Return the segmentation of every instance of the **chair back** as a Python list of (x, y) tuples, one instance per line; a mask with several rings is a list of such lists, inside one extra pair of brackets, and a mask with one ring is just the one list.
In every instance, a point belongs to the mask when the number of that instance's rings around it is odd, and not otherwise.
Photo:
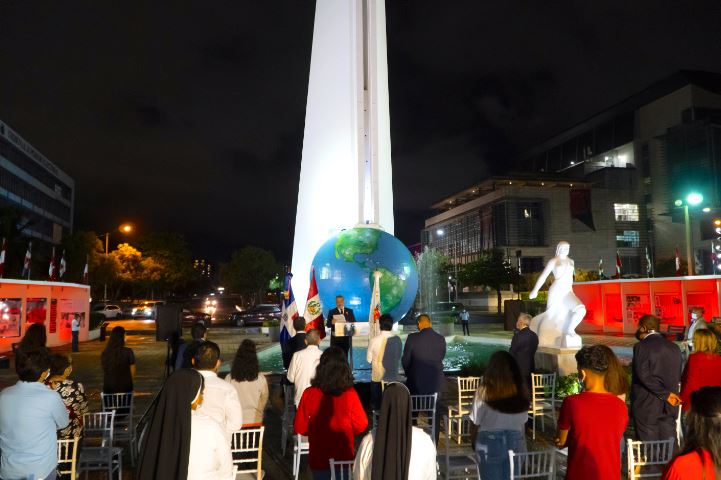
[(259, 480), (262, 475), (262, 451), (264, 432), (264, 426), (246, 428), (232, 433), (231, 450), (233, 457), (233, 462), (237, 473), (254, 473)]
[(134, 435), (133, 430), (133, 392), (117, 393), (111, 394), (101, 393), (102, 411), (115, 411), (115, 432), (116, 437), (131, 437)]
[(426, 429), (435, 443), (435, 428), (436, 408), (438, 393), (426, 395), (411, 395), (411, 412), (412, 420), (416, 425), (420, 427), (419, 422), (420, 417), (424, 416), (427, 424), (421, 428)]
[(76, 469), (79, 437), (74, 437), (73, 439), (63, 440), (57, 440), (57, 459), (58, 457), (57, 473), (72, 479), (76, 479)]
[(353, 475), (354, 460), (346, 461), (337, 461), (331, 458), (330, 460), (330, 464), (331, 480), (352, 480)]
[(661, 478), (663, 468), (671, 459), (673, 455), (674, 445), (676, 439), (670, 437), (668, 440), (656, 441), (635, 441), (631, 439), (627, 439), (627, 449), (628, 479), (633, 480), (641, 478)]
[(551, 450), (517, 453), (509, 449), (510, 475), (511, 480), (520, 479), (542, 479), (553, 480), (555, 477), (555, 469), (556, 449)]
[(97, 446), (99, 442), (101, 447), (111, 447), (113, 444), (115, 411), (103, 412), (87, 413), (83, 415), (83, 445), (88, 446)]
[(288, 413), (292, 413), (294, 409), (294, 396), (295, 394), (294, 389), (294, 385), (283, 385), (284, 407), (284, 414)]
[(473, 404), (475, 397), (475, 393), (479, 386), (481, 377), (457, 377), (457, 390), (458, 412), (465, 412), (469, 411)]
[(550, 374), (532, 374), (532, 400), (534, 408), (536, 403), (548, 400), (555, 401), (556, 395), (556, 381), (557, 375), (555, 372)]

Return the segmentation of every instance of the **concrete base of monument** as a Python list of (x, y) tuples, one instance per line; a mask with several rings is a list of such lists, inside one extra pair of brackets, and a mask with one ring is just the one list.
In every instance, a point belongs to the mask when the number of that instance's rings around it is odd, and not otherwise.
[(535, 363), (536, 369), (540, 369), (555, 372), (560, 376), (563, 376), (577, 373), (577, 367), (575, 355), (580, 348), (539, 347), (535, 356)]

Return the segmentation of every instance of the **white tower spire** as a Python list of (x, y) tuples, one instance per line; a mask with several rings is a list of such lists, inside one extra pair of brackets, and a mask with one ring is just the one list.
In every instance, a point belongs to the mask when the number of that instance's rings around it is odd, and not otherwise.
[(384, 0), (317, 0), (315, 18), (304, 137), (292, 263), (293, 285), (299, 309), (303, 308), (308, 287), (312, 259), (319, 248), (328, 238), (343, 229), (362, 224), (377, 225), (393, 235), (393, 207), (386, 41), (385, 9)]

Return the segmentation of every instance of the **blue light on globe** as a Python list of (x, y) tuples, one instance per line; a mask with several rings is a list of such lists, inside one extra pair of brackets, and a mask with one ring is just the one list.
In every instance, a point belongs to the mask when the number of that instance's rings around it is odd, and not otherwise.
[(373, 283), (373, 274), (376, 270), (381, 272), (380, 283), (381, 312), (391, 314), (397, 323), (412, 307), (418, 288), (418, 275), (414, 259), (403, 243), (393, 236), (377, 228), (359, 227), (342, 231), (325, 242), (314, 257), (312, 264), (315, 269), (318, 288), (325, 316), (330, 308), (335, 308), (335, 295), (343, 295), (347, 307), (353, 309), (356, 321), (368, 321)]

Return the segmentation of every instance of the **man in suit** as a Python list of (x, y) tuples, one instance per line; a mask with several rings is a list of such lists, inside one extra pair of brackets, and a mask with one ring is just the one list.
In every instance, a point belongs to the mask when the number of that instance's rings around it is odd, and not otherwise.
[(351, 338), (347, 335), (340, 336), (336, 334), (334, 326), (336, 322), (335, 315), (342, 315), (345, 319), (346, 323), (356, 322), (354, 315), (353, 310), (344, 306), (344, 297), (341, 295), (336, 295), (336, 308), (329, 311), (327, 318), (327, 325), (331, 330), (331, 340), (330, 345), (339, 347), (345, 352), (347, 357), (351, 344)]
[(643, 441), (664, 440), (676, 437), (676, 420), (681, 399), (678, 394), (682, 368), (682, 356), (679, 348), (659, 334), (660, 320), (652, 315), (644, 315), (639, 321), (636, 336), (640, 341), (633, 348), (631, 399), (631, 410), (638, 439)]
[(517, 329), (513, 336), (509, 352), (513, 356), (517, 363), (521, 374), (529, 388), (531, 385), (531, 375), (535, 369), (535, 355), (539, 342), (537, 334), (529, 328), (532, 317), (526, 313), (521, 313), (517, 320), (516, 327)]
[(436, 444), (440, 432), (439, 425), (440, 419), (443, 414), (443, 408), (441, 400), (441, 394), (445, 389), (445, 377), (443, 373), (443, 362), (446, 352), (446, 342), (444, 337), (433, 330), (430, 318), (427, 314), (420, 314), (416, 321), (419, 332), (408, 335), (405, 343), (401, 362), (407, 378), (406, 385), (412, 395), (425, 395), (437, 393), (438, 395), (436, 406)]
[(296, 333), (286, 344), (282, 352), (283, 363), (286, 370), (288, 369), (294, 353), (295, 353), (306, 348), (306, 334), (305, 330), (306, 326), (306, 321), (303, 316), (298, 316), (293, 319), (293, 326)]

